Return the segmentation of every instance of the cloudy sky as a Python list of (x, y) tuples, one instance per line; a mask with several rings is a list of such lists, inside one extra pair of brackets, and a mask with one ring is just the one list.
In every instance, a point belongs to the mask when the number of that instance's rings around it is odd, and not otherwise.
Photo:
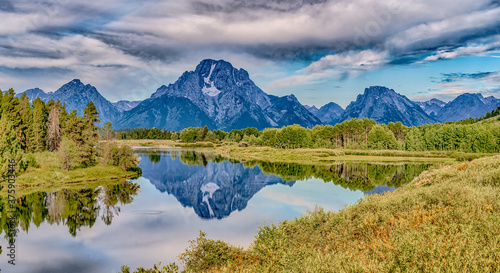
[(109, 101), (146, 99), (162, 84), (172, 83), (185, 71), (192, 71), (202, 59), (208, 58), (229, 60), (235, 67), (247, 69), (253, 81), (267, 93), (278, 95), (295, 94), (302, 103), (320, 106), (330, 101), (338, 102), (343, 108), (367, 87), (373, 85), (384, 85), (415, 100), (424, 100), (434, 97), (447, 101), (464, 92), (478, 92), (500, 98), (500, 0), (250, 0), (108, 0), (100, 1), (66, 0), (0, 0), (0, 88), (4, 90), (11, 87), (20, 92), (30, 88), (39, 87), (46, 91), (53, 91), (76, 77), (95, 86)]

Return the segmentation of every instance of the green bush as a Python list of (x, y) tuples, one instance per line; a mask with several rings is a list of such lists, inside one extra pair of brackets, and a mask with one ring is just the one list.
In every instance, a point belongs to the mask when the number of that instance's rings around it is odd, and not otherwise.
[(393, 149), (397, 148), (397, 142), (395, 137), (392, 131), (388, 129), (386, 125), (374, 125), (368, 135), (368, 147), (371, 149), (376, 149), (380, 150), (387, 149)]
[(81, 165), (81, 162), (82, 154), (79, 150), (75, 142), (67, 137), (63, 137), (59, 149), (59, 151), (61, 159), (60, 164), (61, 162), (61, 169), (68, 171), (73, 169)]
[(287, 126), (277, 131), (275, 137), (275, 141), (274, 146), (278, 148), (290, 149), (299, 148), (310, 147), (312, 141), (311, 136), (309, 132), (306, 128), (302, 127), (299, 125), (290, 125), (292, 126)]

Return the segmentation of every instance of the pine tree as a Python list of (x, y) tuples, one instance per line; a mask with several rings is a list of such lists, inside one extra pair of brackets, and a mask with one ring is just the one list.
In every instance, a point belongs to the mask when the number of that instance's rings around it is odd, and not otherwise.
[(0, 133), (0, 175), (5, 176), (8, 171), (9, 160), (15, 160), (16, 163), (15, 168), (16, 173), (23, 171), (26, 167), (23, 158), (23, 151), (20, 145), (21, 135), (18, 134), (21, 123), (19, 108), (19, 100), (15, 97), (15, 93), (13, 89), (11, 89), (3, 95), (1, 103)]
[(34, 138), (32, 137), (33, 131), (33, 112), (27, 95), (24, 92), (20, 99), (20, 108), (21, 122), (19, 132), (21, 140), (20, 144), (21, 148), (26, 152), (32, 151), (32, 147), (31, 140)]
[(98, 128), (96, 123), (100, 122), (99, 118), (99, 114), (95, 106), (92, 101), (87, 104), (84, 110), (83, 119), (84, 124), (83, 137), (82, 149), (83, 155), (82, 163), (88, 166), (95, 162), (96, 151), (94, 147), (97, 143), (98, 137), (98, 131), (97, 133)]

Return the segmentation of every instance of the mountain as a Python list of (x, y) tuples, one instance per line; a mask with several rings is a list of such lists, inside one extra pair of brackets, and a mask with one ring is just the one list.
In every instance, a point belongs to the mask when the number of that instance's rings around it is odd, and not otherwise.
[(410, 100), (405, 96), (398, 94), (394, 90), (379, 86), (371, 86), (373, 87), (366, 88), (363, 94), (358, 95), (356, 101), (352, 102), (346, 107), (345, 111), (342, 115), (340, 120), (346, 120), (354, 118), (369, 118), (373, 119), (378, 123), (401, 122), (407, 126), (416, 126), (428, 123), (435, 123), (436, 120), (427, 115), (422, 108), (414, 102)]
[(112, 122), (120, 117), (120, 113), (115, 106), (101, 95), (94, 86), (88, 84), (86, 85), (79, 80), (75, 79), (63, 85), (63, 86), (53, 93), (47, 93), (38, 88), (26, 90), (26, 91), (15, 96), (20, 96), (25, 92), (31, 102), (38, 97), (46, 102), (52, 99), (56, 101), (59, 100), (66, 105), (66, 109), (68, 113), (76, 109), (79, 116), (83, 115), (83, 110), (88, 102), (92, 101), (100, 115), (101, 125), (108, 121)]
[(340, 106), (333, 102), (331, 102), (327, 104), (318, 109), (314, 106), (310, 107), (306, 107), (307, 109), (317, 117), (318, 117), (323, 124), (328, 124), (333, 125), (337, 123), (341, 120), (342, 114), (344, 113), (344, 109)]
[(434, 98), (430, 100), (423, 102), (416, 102), (428, 115), (434, 118), (439, 115), (440, 111), (443, 109), (446, 104), (446, 103), (440, 100)]
[[(140, 119), (155, 127), (173, 130), (179, 130), (188, 127), (187, 122), (193, 126), (202, 127), (206, 125), (211, 129), (229, 130), (250, 127), (261, 129), (269, 127), (280, 127), (293, 124), (299, 124), (305, 127), (311, 127), (322, 122), (300, 104), (294, 95), (282, 97), (269, 95), (262, 91), (249, 77), (248, 72), (243, 69), (237, 69), (227, 62), (222, 60), (216, 61), (207, 58), (199, 64), (194, 71), (184, 72), (176, 82), (167, 86), (162, 86), (149, 98), (130, 111), (124, 112), (123, 116), (116, 124), (116, 128), (128, 128), (145, 127), (139, 123)], [(160, 100), (167, 105), (163, 106), (153, 101)], [(174, 101), (183, 101), (183, 104), (173, 104)], [(144, 118), (151, 118), (145, 121)]]
[[(52, 98), (51, 97), (52, 94), (44, 92), (43, 90), (38, 88), (33, 88), (35, 89), (30, 89), (25, 91), (24, 93), (26, 94), (30, 102), (32, 102), (38, 97), (43, 101), (48, 101)], [(20, 97), (22, 94), (22, 93), (20, 94), (16, 94), (16, 96)]]
[(131, 110), (132, 109), (139, 105), (141, 101), (136, 101), (120, 100), (120, 101), (113, 103), (112, 103), (118, 111), (122, 112)]
[(178, 131), (188, 127), (201, 127), (206, 126), (210, 128), (215, 128), (216, 126), (210, 118), (193, 103), (189, 99), (181, 97), (175, 97), (164, 96), (153, 99), (147, 99), (131, 110), (124, 113), (122, 118), (114, 123), (113, 124), (113, 128), (153, 128), (153, 127)]
[(306, 105), (303, 106), (314, 115), (316, 115), (316, 114), (319, 109), (314, 105), (312, 106)]
[(440, 122), (457, 121), (469, 118), (477, 118), (485, 115), (489, 112), (494, 110), (500, 106), (500, 99), (493, 98), (492, 96), (485, 98), (479, 93), (473, 94), (467, 93), (459, 96), (445, 105), (438, 115), (438, 118)]

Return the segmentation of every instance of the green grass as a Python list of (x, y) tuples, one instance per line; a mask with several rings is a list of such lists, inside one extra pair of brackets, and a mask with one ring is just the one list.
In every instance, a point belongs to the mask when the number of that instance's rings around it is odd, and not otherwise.
[(245, 147), (223, 146), (214, 148), (215, 152), (223, 156), (242, 161), (257, 160), (272, 162), (331, 165), (332, 163), (344, 161), (354, 162), (389, 163), (452, 163), (456, 162), (456, 158), (450, 153), (424, 152), (395, 151), (391, 150), (380, 151), (364, 150), (365, 151), (334, 149), (279, 149), (267, 147)]
[(500, 191), (500, 156), (494, 156), (424, 172), (409, 185), (387, 194), (366, 196), (356, 203), (337, 212), (326, 212), (319, 208), (299, 218), (261, 227), (251, 247), (247, 249), (230, 246), (224, 242), (209, 239), (202, 233), (180, 257), (188, 272), (500, 272)]
[[(72, 185), (72, 187), (84, 186), (92, 183), (96, 185), (104, 184), (137, 176), (136, 172), (124, 171), (119, 166), (99, 165), (91, 167), (73, 169), (75, 170), (65, 171), (60, 168), (60, 160), (59, 153), (47, 152), (33, 153), (33, 155), (38, 166), (34, 167), (29, 167), (26, 172), (16, 177), (16, 193), (23, 195), (33, 192), (40, 191), (52, 191), (64, 188), (68, 185)], [(5, 195), (7, 192), (7, 187), (5, 187), (0, 191), (0, 195)]]
[(182, 142), (169, 140), (149, 140), (143, 139), (145, 140), (115, 140), (115, 142), (119, 145), (125, 145), (137, 147), (184, 147), (188, 148), (205, 147), (215, 147), (214, 143), (208, 142), (185, 143)]

